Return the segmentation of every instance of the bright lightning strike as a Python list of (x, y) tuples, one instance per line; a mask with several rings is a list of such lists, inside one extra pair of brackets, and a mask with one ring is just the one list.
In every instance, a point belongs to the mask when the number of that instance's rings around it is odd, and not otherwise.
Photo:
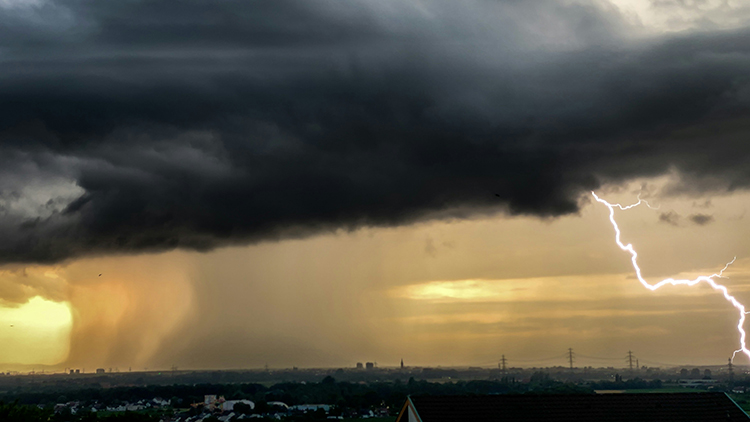
[(624, 251), (628, 252), (631, 256), (631, 261), (638, 279), (643, 286), (652, 291), (656, 290), (665, 285), (683, 285), (692, 286), (704, 281), (715, 290), (721, 291), (725, 299), (733, 305), (739, 311), (739, 318), (737, 328), (740, 335), (740, 348), (734, 351), (732, 355), (732, 361), (738, 352), (742, 352), (750, 359), (750, 351), (746, 345), (746, 333), (744, 329), (745, 316), (748, 312), (745, 311), (745, 306), (728, 293), (728, 289), (724, 286), (715, 282), (714, 278), (724, 278), (723, 273), (736, 259), (736, 257), (726, 264), (720, 272), (709, 276), (700, 276), (692, 280), (667, 278), (655, 284), (651, 284), (642, 277), (641, 270), (637, 262), (637, 253), (632, 244), (623, 244), (621, 240), (621, 233), (619, 227), (614, 218), (614, 209), (627, 210), (643, 203), (652, 208), (646, 201), (639, 198), (638, 202), (634, 204), (625, 206), (618, 204), (612, 204), (597, 196), (593, 191), (592, 194), (597, 201), (607, 206), (609, 210), (609, 219), (615, 231), (615, 240), (618, 246)]

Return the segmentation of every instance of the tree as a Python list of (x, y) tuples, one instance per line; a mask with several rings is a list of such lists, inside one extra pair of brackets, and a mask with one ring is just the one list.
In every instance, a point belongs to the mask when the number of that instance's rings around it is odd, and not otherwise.
[(241, 402), (239, 402), (235, 404), (234, 403), (233, 410), (235, 413), (244, 414), (251, 414), (253, 409), (252, 408), (249, 404)]
[(7, 422), (41, 422), (49, 420), (52, 413), (50, 410), (43, 409), (33, 406), (20, 405), (16, 403), (6, 404), (0, 403), (0, 420)]

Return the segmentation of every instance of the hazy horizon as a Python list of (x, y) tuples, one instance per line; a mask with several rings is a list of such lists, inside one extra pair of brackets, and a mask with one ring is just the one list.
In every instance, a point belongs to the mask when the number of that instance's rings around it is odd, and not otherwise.
[[(80, 259), (63, 265), (23, 267), (24, 283), (35, 288), (37, 295), (51, 290), (69, 298), (65, 303), (71, 310), (69, 353), (57, 367), (182, 368), (340, 367), (368, 361), (395, 366), (402, 358), (411, 366), (492, 366), (502, 355), (527, 361), (565, 353), (569, 346), (582, 355), (614, 359), (632, 349), (647, 367), (652, 361), (674, 364), (724, 364), (738, 342), (735, 313), (719, 294), (705, 287), (667, 287), (655, 292), (646, 291), (634, 278), (627, 255), (616, 247), (605, 207), (590, 202), (582, 207), (581, 214), (552, 220), (523, 217), (482, 218), (430, 223), (401, 228), (371, 229), (201, 253), (186, 252)], [(712, 223), (703, 226), (687, 221), (676, 224), (664, 222), (663, 214), (688, 215), (708, 199), (649, 199), (662, 207), (658, 211), (643, 207), (617, 213), (625, 239), (634, 243), (647, 279), (654, 281), (665, 276), (713, 274), (739, 252), (750, 250), (747, 231), (738, 222), (750, 200), (750, 195), (742, 193), (711, 198)], [(741, 300), (748, 290), (748, 256), (739, 254), (727, 273), (729, 290)], [(608, 199), (631, 203), (642, 187), (638, 184), (619, 193), (608, 192)], [(14, 319), (2, 334), (19, 333), (27, 323)], [(589, 358), (587, 365), (614, 363)], [(5, 349), (7, 364), (13, 351)], [(503, 234), (518, 240), (507, 243)], [(735, 363), (746, 364), (740, 355)], [(51, 344), (49, 336), (39, 340)]]

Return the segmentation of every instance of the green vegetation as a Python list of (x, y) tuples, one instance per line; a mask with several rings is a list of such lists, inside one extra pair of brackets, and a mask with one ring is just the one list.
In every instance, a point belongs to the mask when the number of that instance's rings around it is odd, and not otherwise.
[[(281, 413), (283, 420), (291, 422), (323, 421), (329, 416), (343, 416), (345, 421), (361, 420), (357, 416), (374, 414), (380, 417), (368, 418), (372, 422), (393, 422), (408, 395), (561, 394), (593, 394), (595, 390), (617, 390), (630, 393), (673, 392), (698, 392), (703, 390), (677, 387), (675, 383), (637, 378), (627, 379), (615, 374), (614, 379), (595, 382), (581, 380), (561, 381), (548, 372), (536, 371), (522, 382), (510, 376), (492, 380), (445, 380), (434, 382), (410, 378), (405, 382), (401, 380), (361, 382), (339, 381), (328, 375), (318, 382), (281, 382), (269, 386), (258, 383), (215, 383), (135, 386), (106, 388), (90, 385), (83, 388), (61, 388), (57, 385), (18, 386), (0, 394), (0, 408), (0, 421), (15, 422), (155, 422), (165, 416), (207, 416), (209, 411), (201, 405), (206, 395), (222, 396), (228, 400), (252, 400), (256, 407), (240, 403), (235, 404), (234, 414), (263, 415), (269, 418), (276, 413)], [(268, 404), (275, 401), (282, 402), (290, 406), (302, 404), (331, 404), (328, 414), (322, 409), (305, 413), (285, 410)], [(114, 412), (113, 407), (136, 404), (146, 409), (133, 412)], [(746, 400), (743, 394), (732, 394), (732, 398), (744, 409), (750, 410), (750, 396)], [(735, 385), (750, 384), (750, 379), (736, 380)], [(729, 387), (724, 384), (716, 384), (717, 392)]]
[(100, 415), (90, 412), (80, 412), (74, 416), (68, 409), (58, 412), (54, 412), (52, 408), (39, 408), (38, 406), (24, 405), (16, 403), (10, 403), (8, 404), (0, 403), (0, 421), (7, 422), (95, 422), (99, 421), (104, 422), (159, 422), (159, 417), (142, 413), (132, 412), (104, 415)]
[(22, 404), (50, 406), (63, 402), (74, 401), (89, 405), (95, 403), (105, 406), (115, 406), (159, 397), (171, 401), (173, 406), (185, 408), (192, 403), (202, 402), (205, 395), (223, 396), (228, 400), (250, 399), (261, 408), (266, 402), (280, 401), (290, 405), (310, 403), (324, 403), (343, 407), (361, 409), (379, 407), (400, 408), (407, 395), (430, 394), (516, 394), (528, 392), (543, 393), (593, 393), (593, 388), (554, 380), (546, 373), (538, 372), (531, 376), (530, 383), (521, 383), (514, 379), (461, 381), (436, 383), (410, 378), (408, 382), (396, 381), (362, 383), (350, 382), (339, 382), (329, 376), (317, 383), (284, 382), (268, 387), (256, 383), (221, 384), (171, 385), (134, 387), (97, 388), (93, 387), (64, 391), (64, 396), (54, 387), (13, 390), (0, 395), (0, 400)]
[(703, 392), (706, 390), (695, 389), (691, 388), (677, 387), (664, 387), (662, 388), (656, 388), (634, 389), (626, 389), (624, 393), (678, 393)]
[(624, 380), (618, 375), (616, 377), (616, 381), (602, 381), (591, 383), (590, 387), (595, 390), (657, 390), (662, 391), (662, 381), (658, 379), (649, 381), (637, 377), (632, 379)]
[(734, 394), (730, 393), (729, 396), (746, 412), (750, 412), (750, 397), (745, 397), (745, 394)]
[[(514, 394), (529, 393), (533, 394), (548, 393), (593, 393), (592, 389), (552, 379), (548, 373), (538, 372), (532, 376), (530, 382), (522, 383), (510, 377), (499, 380), (479, 380), (433, 383), (412, 378), (405, 382), (399, 380), (364, 383), (356, 382), (339, 382), (329, 375), (317, 383), (286, 382), (275, 384), (269, 387), (259, 384), (210, 384), (101, 388), (94, 387), (60, 390), (53, 386), (30, 388), (18, 388), (0, 395), (0, 400), (13, 403), (4, 407), (7, 417), (0, 413), (0, 420), (12, 422), (18, 421), (81, 422), (105, 421), (120, 422), (149, 422), (158, 420), (160, 415), (180, 413), (196, 415), (203, 411), (202, 406), (190, 407), (194, 403), (203, 403), (205, 395), (223, 396), (228, 400), (252, 400), (256, 405), (254, 409), (240, 404), (235, 408), (235, 413), (254, 414), (268, 414), (276, 411), (267, 403), (277, 401), (291, 405), (321, 403), (332, 405), (330, 415), (349, 417), (373, 413), (382, 417), (368, 419), (375, 421), (393, 421), (408, 395)], [(128, 404), (150, 402), (154, 397), (169, 400), (171, 407), (123, 413), (110, 412), (105, 409)], [(328, 415), (322, 410), (305, 414), (291, 414), (284, 419), (291, 421), (303, 421), (324, 420)], [(74, 406), (77, 410), (74, 415), (71, 410)], [(92, 413), (92, 407), (100, 410)], [(17, 413), (21, 419), (13, 419)], [(382, 418), (383, 413), (391, 416)]]

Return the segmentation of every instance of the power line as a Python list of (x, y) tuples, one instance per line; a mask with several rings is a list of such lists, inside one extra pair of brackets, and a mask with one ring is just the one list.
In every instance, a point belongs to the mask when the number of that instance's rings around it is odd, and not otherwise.
[(698, 366), (696, 365), (687, 364), (668, 363), (656, 361), (653, 361), (644, 359), (644, 362), (648, 364), (654, 364), (666, 366), (675, 366), (673, 367), (682, 366)]
[[(622, 362), (623, 357), (608, 357), (587, 355), (574, 352), (571, 347), (564, 353), (552, 356), (530, 359), (518, 359), (504, 354), (494, 360), (471, 364), (471, 366), (493, 366), (502, 369), (504, 360), (506, 371), (510, 366), (510, 362), (527, 364), (540, 363), (551, 361), (558, 361), (561, 359), (566, 359), (568, 366), (571, 367), (571, 356), (574, 364), (579, 359), (605, 361), (618, 361)], [(632, 351), (628, 351), (625, 357), (625, 363), (632, 369), (640, 369), (640, 359)], [(643, 359), (644, 365), (656, 365), (670, 367), (693, 366), (702, 366), (698, 365), (681, 363), (672, 363)]]
[(563, 353), (565, 354), (562, 354), (547, 358), (533, 359), (513, 359), (514, 361), (525, 362), (535, 362), (546, 361), (557, 360), (568, 355), (568, 353)]
[[(569, 355), (566, 353), (565, 353), (554, 356), (536, 359), (518, 359), (514, 358), (510, 359), (506, 357), (506, 363), (511, 360), (514, 362), (534, 363), (557, 360), (567, 357)], [(496, 365), (498, 361), (502, 360), (502, 357), (499, 359), (477, 363), (473, 363), (469, 366), (481, 366)], [(505, 354), (501, 356), (506, 356)], [(506, 366), (507, 369), (507, 363)]]
[(620, 360), (620, 358), (604, 357), (598, 357), (594, 356), (582, 355), (578, 353), (576, 353), (576, 356), (579, 357), (588, 359), (603, 360)]

